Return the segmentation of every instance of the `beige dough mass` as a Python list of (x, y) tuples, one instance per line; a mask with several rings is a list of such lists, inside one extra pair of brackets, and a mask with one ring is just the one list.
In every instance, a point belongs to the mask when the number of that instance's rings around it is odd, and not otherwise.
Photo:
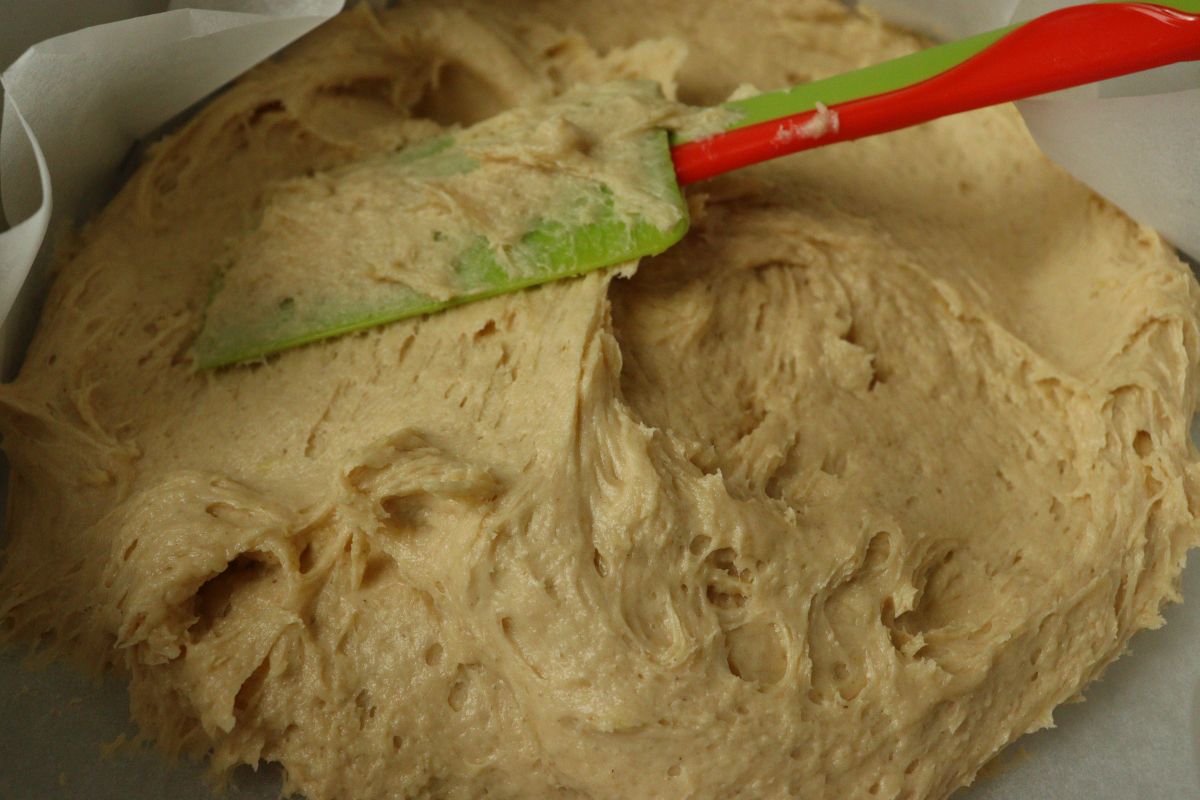
[(0, 429), (13, 467), (5, 560), (0, 577), (0, 631), (127, 673), (140, 730), (170, 751), (209, 752), (217, 774), (239, 763), (282, 762), (289, 787), (313, 800), (397, 798), (945, 798), (1017, 735), (1049, 724), (1052, 708), (1079, 693), (1173, 599), (1186, 550), (1200, 540), (1196, 457), (1186, 435), (1196, 396), (1198, 285), (1168, 246), (1045, 160), (1010, 108), (982, 111), (881, 138), (819, 150), (689, 189), (694, 228), (682, 245), (629, 271), (594, 274), (283, 354), (260, 365), (197, 374), (188, 359), (214, 269), (229, 259), (278, 182), (376, 155), (591, 82), (651, 78), (684, 103), (715, 104), (745, 81), (767, 90), (909, 52), (921, 43), (833, 0), (682, 2), (528, 0), (484, 5), (407, 1), (380, 16), (350, 11), (248, 75), (148, 153), (138, 171), (65, 259), (20, 377), (0, 390)]

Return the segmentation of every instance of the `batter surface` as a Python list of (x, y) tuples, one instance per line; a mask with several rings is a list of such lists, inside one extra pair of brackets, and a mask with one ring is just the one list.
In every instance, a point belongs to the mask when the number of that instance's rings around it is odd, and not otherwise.
[(902, 54), (920, 43), (832, 0), (585, 3), (535, 0), (480, 6), (427, 2), (345, 14), (242, 79), (157, 147), (64, 263), (19, 379), (0, 388), (0, 428), (13, 469), (0, 597), (4, 633), (128, 673), (134, 714), (145, 735), (172, 751), (210, 753), (214, 770), (273, 759), (307, 798), (945, 798), (1015, 736), (1049, 723), (1053, 707), (1079, 693), (1171, 599), (1186, 551), (1200, 540), (1198, 467), (1186, 431), (1196, 402), (1200, 289), (1167, 245), (1044, 160), (1010, 108), (984, 111), (873, 140), (805, 154), (690, 189), (693, 230), (682, 244), (631, 271), (594, 274), (283, 354), (260, 365), (197, 374), (189, 359), (214, 271), (232, 260), (279, 182), (366, 159), (591, 82), (650, 78), (684, 103), (715, 104), (745, 81), (767, 90)]

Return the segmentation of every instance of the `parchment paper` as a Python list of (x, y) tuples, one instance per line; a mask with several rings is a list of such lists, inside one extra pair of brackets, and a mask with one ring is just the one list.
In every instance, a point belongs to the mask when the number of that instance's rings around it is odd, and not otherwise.
[[(56, 230), (87, 213), (110, 187), (115, 170), (134, 143), (250, 66), (340, 11), (342, 0), (90, 0), (0, 0), (0, 65), (16, 60), (3, 74), (4, 112), (0, 135), (0, 200), (10, 228), (0, 234), (0, 369), (10, 374), (44, 286), (48, 246)], [(1187, 800), (1200, 797), (1200, 564), (1195, 556), (1183, 582), (1187, 604), (1168, 609), (1166, 629), (1135, 636), (1133, 650), (1088, 691), (1089, 701), (1057, 712), (1058, 729), (1025, 737), (998, 760), (998, 766), (958, 800), (1124, 800), (1135, 797)], [(1200, 254), (1200, 88), (1200, 66), (1194, 63), (1024, 102), (1020, 109), (1043, 149), (1072, 173), (1192, 254)], [(101, 742), (133, 735), (123, 688), (114, 680), (95, 685), (61, 664), (32, 673), (21, 667), (18, 653), (0, 653), (0, 799), (9, 800), (61, 798), (205, 800), (211, 796), (197, 765), (169, 765), (155, 753), (117, 751), (103, 758)], [(870, 4), (890, 20), (942, 37), (965, 36), (1070, 3), (1050, 0), (875, 0)], [(278, 775), (239, 773), (228, 797), (240, 800), (275, 797)]]

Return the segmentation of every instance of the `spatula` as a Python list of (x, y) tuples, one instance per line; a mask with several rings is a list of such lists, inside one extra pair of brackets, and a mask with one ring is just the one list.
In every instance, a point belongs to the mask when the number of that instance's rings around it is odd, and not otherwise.
[[(862, 70), (726, 104), (719, 129), (688, 140), (660, 129), (637, 132), (631, 152), (639, 161), (633, 179), (616, 191), (602, 180), (572, 179), (569, 196), (551, 193), (536, 200), (554, 206), (525, 220), (525, 228), (502, 235), (492, 228), (455, 239), (435, 229), (426, 244), (404, 242), (404, 250), (420, 268), (411, 279), (373, 281), (365, 288), (339, 278), (345, 262), (376, 257), (347, 250), (319, 269), (282, 280), (268, 268), (234, 262), (217, 278), (192, 356), (201, 370), (252, 360), (292, 347), (658, 254), (679, 241), (688, 230), (687, 207), (680, 188), (739, 168), (808, 149), (893, 131), (953, 114), (1043, 94), (1200, 57), (1200, 0), (1176, 0), (1156, 3), (1101, 2), (1065, 8), (1020, 24), (939, 46)], [(472, 159), (468, 131), (411, 147), (370, 173), (442, 195), (455, 192), (455, 180), (468, 181), (478, 164)], [(455, 199), (458, 205), (487, 208), (487, 197)], [(397, 210), (393, 224), (401, 231), (409, 219)], [(330, 213), (355, 215), (354, 205), (344, 205)]]

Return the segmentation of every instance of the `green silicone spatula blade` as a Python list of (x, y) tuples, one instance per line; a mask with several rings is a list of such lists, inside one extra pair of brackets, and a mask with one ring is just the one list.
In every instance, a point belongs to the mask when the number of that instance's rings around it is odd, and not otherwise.
[[(246, 264), (236, 264), (216, 280), (203, 328), (193, 347), (194, 363), (202, 370), (255, 359), (296, 346), (510, 292), (661, 253), (681, 239), (689, 226), (685, 201), (675, 178), (666, 131), (654, 129), (639, 134), (627, 145), (641, 168), (626, 178), (619, 193), (601, 181), (574, 182), (568, 195), (555, 204), (560, 214), (534, 217), (521, 235), (500, 240), (480, 232), (452, 248), (443, 248), (444, 263), (427, 265), (427, 270), (441, 271), (441, 292), (431, 293), (401, 282), (376, 281), (364, 289), (327, 280), (319, 287), (286, 285)], [(393, 157), (389, 168), (410, 183), (427, 182), (441, 192), (454, 193), (456, 179), (468, 180), (478, 165), (448, 136), (407, 149)], [(659, 205), (659, 219), (652, 220), (640, 213), (646, 197)], [(664, 224), (661, 206), (674, 210)], [(643, 202), (629, 205), (627, 198), (640, 198)], [(401, 217), (394, 224), (412, 222)]]
[[(276, 242), (302, 242), (289, 251), (264, 250), (225, 271), (210, 299), (205, 324), (193, 348), (194, 363), (204, 369), (258, 358), (290, 347), (654, 255), (676, 243), (688, 228), (687, 207), (679, 186), (795, 152), (896, 130), (950, 115), (1200, 57), (1200, 0), (1161, 0), (1157, 2), (1097, 2), (1068, 7), (1017, 25), (939, 46), (841, 76), (728, 104), (721, 131), (670, 143), (664, 130), (637, 130), (622, 139), (618, 187), (601, 178), (571, 177), (571, 169), (534, 165), (551, 188), (561, 178), (561, 190), (522, 200), (536, 210), (517, 232), (492, 225), (489, 213), (475, 213), (480, 227), (466, 235), (414, 224), (447, 198), (470, 211), (469, 195), (488, 204), (480, 193), (477, 152), (463, 147), (463, 137), (443, 137), (310, 186), (282, 198), (263, 225), (276, 227)], [(377, 275), (358, 267), (379, 255), (355, 250), (354, 224), (362, 216), (362, 223), (426, 236), (391, 250), (410, 254), (418, 269)], [(644, 84), (586, 99), (566, 110), (582, 110), (601, 139), (617, 126), (621, 104), (652, 101)], [(307, 196), (314, 196), (343, 222), (343, 237), (331, 236), (313, 252), (303, 247)], [(353, 204), (355, 185), (382, 179), (396, 206), (361, 210)], [(527, 144), (548, 132), (528, 120), (513, 140)], [(504, 142), (491, 141), (492, 151), (504, 153)], [(501, 183), (488, 190), (502, 195), (507, 187)], [(491, 205), (498, 215), (505, 203)]]

